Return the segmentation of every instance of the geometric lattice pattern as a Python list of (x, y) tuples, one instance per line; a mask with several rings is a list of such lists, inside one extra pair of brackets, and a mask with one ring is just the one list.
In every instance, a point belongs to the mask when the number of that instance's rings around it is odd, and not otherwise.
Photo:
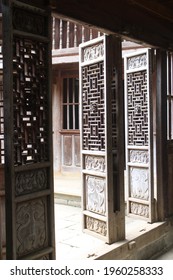
[(82, 67), (82, 101), (83, 123), (83, 150), (88, 150), (105, 151), (105, 120), (104, 97), (104, 86), (105, 88), (104, 81), (104, 66), (103, 61), (97, 63), (89, 65)]
[[(4, 151), (5, 151), (4, 146), (4, 106), (3, 89), (3, 76), (1, 70), (0, 71), (0, 164), (4, 164), (4, 156), (5, 158)], [(0, 58), (0, 63), (2, 63), (1, 60)]]
[(154, 217), (153, 208), (151, 202), (153, 199), (153, 194), (151, 190), (153, 189), (153, 176), (152, 153), (150, 153), (152, 142), (152, 127), (152, 104), (150, 104), (150, 81), (151, 73), (150, 64), (151, 54), (149, 50), (144, 50), (146, 51), (136, 54), (131, 54), (126, 57), (125, 63), (126, 85), (125, 85), (127, 109), (126, 113), (127, 127), (127, 133), (126, 135), (127, 145), (126, 149), (127, 153), (126, 161), (127, 177), (127, 194), (128, 192), (127, 201), (127, 213), (135, 215), (145, 218), (151, 222)]
[(13, 95), (14, 101), (14, 165), (21, 165), (31, 163), (40, 162), (48, 160), (48, 118), (48, 97), (47, 72), (47, 65), (45, 64), (47, 52), (47, 44), (40, 42), (35, 42), (28, 39), (16, 38), (15, 36), (13, 49), (14, 63), (13, 67), (14, 71)]
[(148, 146), (148, 109), (147, 88), (147, 70), (143, 70), (145, 71), (141, 71), (127, 74), (127, 86), (128, 98), (127, 102), (128, 110), (128, 145), (139, 146)]
[(117, 111), (117, 100), (116, 83), (116, 75), (115, 68), (111, 71), (113, 72), (112, 75), (111, 91), (111, 95), (112, 111), (112, 148), (115, 149), (117, 148), (117, 115), (116, 117)]

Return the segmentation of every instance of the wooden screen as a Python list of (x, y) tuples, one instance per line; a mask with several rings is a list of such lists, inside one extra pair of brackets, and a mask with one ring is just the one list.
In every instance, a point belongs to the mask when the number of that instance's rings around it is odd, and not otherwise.
[(5, 235), (5, 199), (4, 180), (4, 107), (3, 88), (3, 66), (2, 49), (2, 45), (0, 45), (0, 259), (5, 259), (6, 246)]
[(131, 54), (126, 56), (124, 60), (125, 78), (125, 102), (126, 106), (125, 110), (126, 120), (126, 158), (127, 180), (127, 213), (147, 218), (149, 221), (153, 221), (153, 187), (153, 148), (152, 111), (151, 76), (150, 53), (148, 49), (145, 51)]
[(6, 233), (7, 259), (54, 259), (55, 254), (54, 249), (54, 209), (52, 163), (52, 138), (51, 101), (50, 78), (51, 40), (50, 15), (49, 10), (33, 7), (18, 1), (2, 1), (3, 15), (3, 35), (4, 43), (3, 47), (4, 67), (4, 97), (5, 119), (5, 181), (6, 203)]
[[(83, 195), (83, 226), (85, 231), (101, 238), (107, 242), (111, 243), (124, 238), (124, 220), (123, 181), (123, 132), (122, 114), (123, 108), (122, 101), (123, 97), (121, 89), (121, 45), (119, 40), (112, 36), (104, 36), (80, 45), (80, 77), (81, 131), (82, 167)], [(118, 115), (118, 107), (120, 111)]]

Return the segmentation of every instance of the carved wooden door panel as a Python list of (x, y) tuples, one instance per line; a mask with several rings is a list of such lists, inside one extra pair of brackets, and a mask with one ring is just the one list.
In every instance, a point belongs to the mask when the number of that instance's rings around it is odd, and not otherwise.
[(80, 81), (81, 131), (82, 169), (83, 197), (83, 227), (85, 232), (93, 234), (109, 243), (111, 243), (124, 238), (124, 200), (123, 191), (124, 187), (123, 174), (124, 170), (123, 131), (123, 114), (118, 114), (118, 109), (123, 112), (123, 95), (121, 89), (122, 80), (121, 69), (121, 42), (113, 36), (103, 36), (80, 45)]
[(144, 51), (128, 55), (124, 58), (125, 80), (125, 101), (126, 109), (125, 107), (126, 123), (126, 158), (127, 180), (127, 213), (147, 218), (151, 223), (154, 219), (153, 178), (153, 137), (152, 104), (151, 81), (151, 55), (150, 50), (144, 50)]
[(54, 212), (52, 158), (52, 127), (51, 113), (50, 62), (51, 57), (50, 16), (49, 9), (45, 10), (41, 8), (28, 5), (18, 1), (7, 0), (2, 2), (3, 15), (4, 85), (5, 133), (5, 180), (6, 202), (6, 233), (7, 259), (54, 259), (55, 254), (54, 249)]

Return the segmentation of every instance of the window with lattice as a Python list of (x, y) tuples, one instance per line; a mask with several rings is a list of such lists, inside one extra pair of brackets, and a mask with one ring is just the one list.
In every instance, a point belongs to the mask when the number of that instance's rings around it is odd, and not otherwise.
[(72, 77), (68, 77), (63, 79), (63, 95), (62, 99), (63, 113), (63, 129), (68, 130), (78, 130), (79, 128), (79, 79), (77, 78)]

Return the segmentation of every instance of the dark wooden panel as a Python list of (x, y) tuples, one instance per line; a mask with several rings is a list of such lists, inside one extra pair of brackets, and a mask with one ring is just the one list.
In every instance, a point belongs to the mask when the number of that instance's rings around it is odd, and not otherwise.
[(167, 194), (168, 200), (168, 216), (172, 216), (173, 214), (173, 153), (169, 153), (171, 154), (168, 154), (168, 190)]
[(6, 242), (5, 225), (5, 193), (4, 176), (4, 166), (2, 165), (0, 165), (0, 259), (5, 259), (6, 257)]
[(157, 84), (156, 109), (156, 146), (157, 154), (156, 152), (157, 178), (157, 193), (158, 193), (157, 197), (158, 209), (157, 208), (158, 214), (158, 218), (162, 221), (167, 214), (168, 216), (168, 198), (167, 194), (168, 188), (168, 169), (167, 146), (167, 81), (165, 73), (167, 72), (167, 55), (165, 51), (159, 50), (156, 53)]
[(52, 113), (50, 69), (51, 63), (51, 17), (48, 9), (38, 9), (34, 6), (26, 5), (17, 1), (8, 0), (3, 2), (3, 39), (5, 52), (3, 53), (4, 63), (4, 103), (5, 113), (4, 118), (5, 140), (5, 181), (6, 203), (6, 229), (7, 259), (36, 259), (41, 258), (55, 259), (54, 220), (54, 203), (53, 180), (52, 147)]
[(42, 5), (43, 7), (44, 5), (48, 5), (49, 2), (51, 2), (51, 0), (20, 0), (20, 2), (21, 2), (35, 6), (41, 7), (40, 6)]

